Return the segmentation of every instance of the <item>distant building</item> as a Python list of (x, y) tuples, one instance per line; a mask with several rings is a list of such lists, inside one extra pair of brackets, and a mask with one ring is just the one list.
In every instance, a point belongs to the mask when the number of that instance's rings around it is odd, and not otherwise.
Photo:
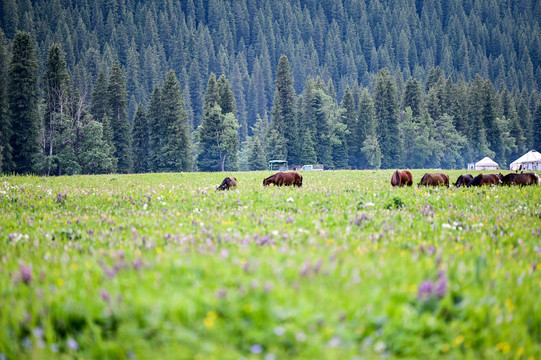
[(486, 157), (476, 163), (475, 164), (475, 170), (498, 170), (500, 165), (488, 157)]
[(531, 150), (525, 154), (518, 159), (511, 163), (509, 167), (512, 170), (532, 170), (541, 171), (541, 154), (535, 150)]

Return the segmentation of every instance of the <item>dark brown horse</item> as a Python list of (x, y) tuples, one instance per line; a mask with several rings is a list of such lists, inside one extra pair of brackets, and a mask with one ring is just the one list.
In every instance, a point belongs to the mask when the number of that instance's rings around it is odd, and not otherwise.
[(222, 181), (221, 185), (215, 190), (226, 190), (235, 189), (237, 186), (237, 179), (234, 177), (227, 177)]
[(501, 178), (502, 180), (503, 176), (500, 172), (499, 174), (480, 174), (473, 178), (473, 180), (468, 183), (467, 187), (474, 186), (493, 185), (497, 185), (501, 183)]
[(393, 174), (391, 178), (391, 182), (392, 186), (406, 186), (404, 185), (410, 186), (413, 184), (413, 180), (412, 175), (408, 170), (396, 170)]
[(449, 176), (445, 174), (441, 173), (434, 173), (432, 174), (426, 173), (422, 178), (418, 186), (434, 186), (444, 185), (448, 187), (449, 187)]
[(518, 185), (522, 186), (535, 185), (541, 185), (541, 180), (538, 174), (532, 173), (519, 173), (521, 174), (514, 173), (510, 173), (506, 175), (501, 179), (502, 184), (507, 185)]
[(287, 186), (291, 185), (301, 187), (302, 185), (302, 176), (297, 172), (279, 172), (263, 180), (263, 185), (266, 186), (273, 184), (277, 186)]
[(464, 186), (466, 186), (473, 180), (473, 176), (470, 174), (466, 174), (464, 175), (460, 175), (454, 185), (457, 187)]

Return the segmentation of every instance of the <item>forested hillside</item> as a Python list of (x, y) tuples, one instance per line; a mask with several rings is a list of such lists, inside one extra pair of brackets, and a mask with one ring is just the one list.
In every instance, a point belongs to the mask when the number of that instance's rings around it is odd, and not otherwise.
[[(324, 1), (246, 0), (171, 0), (160, 2), (131, 0), (31, 1), (2, 0), (0, 42), (0, 106), (3, 172), (34, 172), (50, 174), (81, 173), (256, 169), (264, 167), (265, 159), (283, 157), (295, 164), (322, 163), (328, 168), (458, 167), (488, 155), (504, 166), (532, 147), (540, 148), (541, 114), (539, 90), (541, 83), (541, 2), (533, 0), (516, 1), (328, 0)], [(17, 102), (23, 101), (31, 117), (24, 114)], [(35, 145), (25, 144), (28, 137), (37, 137)]]

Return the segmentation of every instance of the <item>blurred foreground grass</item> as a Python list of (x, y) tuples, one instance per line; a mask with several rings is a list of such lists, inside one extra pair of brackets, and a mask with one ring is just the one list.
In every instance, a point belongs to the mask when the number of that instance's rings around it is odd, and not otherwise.
[[(0, 359), (267, 359), (464, 358), (541, 359), (541, 271), (536, 267), (541, 258), (541, 187), (428, 188), (391, 188), (391, 171), (338, 171), (334, 172), (304, 172), (303, 188), (264, 188), (261, 183), (268, 172), (230, 173), (240, 181), (238, 191), (214, 192), (225, 174), (211, 173), (81, 176), (55, 178), (3, 176), (0, 180)], [(413, 171), (415, 185), (426, 171)], [(454, 182), (462, 171), (446, 171)]]

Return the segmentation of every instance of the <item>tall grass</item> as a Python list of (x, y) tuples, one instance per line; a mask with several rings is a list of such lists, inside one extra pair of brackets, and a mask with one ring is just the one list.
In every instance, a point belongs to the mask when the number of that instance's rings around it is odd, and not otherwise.
[[(54, 178), (5, 176), (0, 179), (0, 358), (13, 359), (273, 359), (422, 358), (541, 358), (541, 275), (537, 266), (541, 257), (541, 187), (423, 188), (391, 188), (391, 171), (304, 172), (303, 188), (263, 187), (261, 182), (268, 172), (230, 173), (240, 181), (237, 191), (215, 192), (225, 174), (215, 173), (79, 176)], [(416, 184), (425, 171), (412, 171)], [(453, 183), (461, 172), (449, 171)]]

